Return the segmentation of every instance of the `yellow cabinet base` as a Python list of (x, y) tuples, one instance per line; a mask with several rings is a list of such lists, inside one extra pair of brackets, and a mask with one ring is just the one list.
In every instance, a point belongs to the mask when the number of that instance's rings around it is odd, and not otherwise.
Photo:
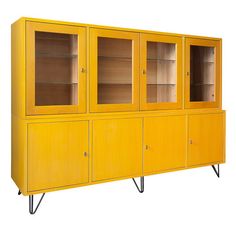
[(225, 163), (225, 112), (218, 110), (213, 111), (201, 110), (158, 112), (145, 112), (116, 114), (118, 113), (93, 114), (82, 117), (73, 116), (23, 120), (13, 116), (13, 128), (12, 177), (20, 190), (25, 195), (30, 195), (74, 187), (83, 186), (111, 181), (191, 168), (216, 164)]

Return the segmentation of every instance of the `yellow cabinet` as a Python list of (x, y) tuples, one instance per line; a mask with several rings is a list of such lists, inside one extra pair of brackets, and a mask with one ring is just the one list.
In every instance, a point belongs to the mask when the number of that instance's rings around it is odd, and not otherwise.
[(27, 81), (26, 85), (27, 99), (27, 103), (26, 111), (27, 115), (44, 114), (83, 113), (86, 109), (86, 46), (85, 39), (86, 35), (86, 31), (85, 27), (80, 27), (64, 25), (33, 22), (26, 22), (26, 59), (26, 75)]
[(55, 188), (73, 185), (88, 182), (88, 121), (80, 121), (78, 122), (66, 122), (44, 123), (28, 124), (28, 191), (45, 190), (52, 188)]
[(186, 120), (186, 116), (163, 116), (161, 117), (152, 117), (144, 118), (144, 174), (149, 174), (164, 171), (172, 170), (185, 167), (186, 163), (186, 145), (187, 139)]
[(139, 34), (137, 33), (113, 30), (90, 28), (90, 68), (93, 68), (90, 72), (90, 112), (127, 111), (139, 110)]
[(132, 119), (115, 119), (97, 120), (93, 121), (92, 130), (93, 128), (92, 147), (92, 180), (95, 181), (125, 177), (138, 176), (142, 175), (142, 119), (138, 118)]
[(140, 98), (141, 106), (141, 110), (171, 109), (177, 109), (182, 107), (182, 38), (179, 36), (175, 36), (152, 34), (146, 34), (142, 33), (140, 36), (140, 68), (141, 72), (140, 77), (141, 84), (140, 86), (141, 91)]
[(30, 195), (30, 204), (34, 194), (127, 178), (141, 177), (141, 193), (144, 185), (143, 179), (145, 175), (200, 166), (217, 164), (225, 162), (225, 114), (221, 106), (221, 39), (214, 38), (110, 27), (28, 18), (21, 18), (12, 25), (12, 178), (23, 195)]
[(186, 38), (185, 49), (185, 79), (186, 77), (185, 86), (185, 108), (210, 108), (214, 107), (221, 108), (221, 39), (214, 40), (194, 38)]
[(190, 166), (203, 165), (205, 164), (220, 163), (224, 162), (225, 154), (225, 113), (221, 113), (219, 114), (204, 114), (190, 115), (188, 119), (189, 144), (188, 145), (188, 158), (187, 165)]

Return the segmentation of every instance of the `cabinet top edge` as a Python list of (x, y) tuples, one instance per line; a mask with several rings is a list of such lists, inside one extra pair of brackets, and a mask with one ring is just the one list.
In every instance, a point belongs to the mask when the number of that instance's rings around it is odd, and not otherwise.
[(34, 18), (26, 17), (22, 17), (20, 18), (12, 24), (12, 25), (17, 22), (21, 21), (22, 22), (28, 22), (26, 21), (34, 22), (49, 23), (54, 24), (58, 24), (74, 26), (78, 26), (90, 28), (96, 28), (112, 30), (116, 30), (134, 32), (138, 33), (155, 34), (166, 35), (180, 37), (184, 37), (204, 39), (213, 40), (222, 40), (222, 38), (216, 37), (212, 37), (200, 35), (183, 34), (177, 33), (163, 32), (151, 30), (146, 30), (130, 28), (126, 28), (114, 26), (108, 26), (92, 24), (80, 23), (64, 21), (52, 20), (48, 19)]

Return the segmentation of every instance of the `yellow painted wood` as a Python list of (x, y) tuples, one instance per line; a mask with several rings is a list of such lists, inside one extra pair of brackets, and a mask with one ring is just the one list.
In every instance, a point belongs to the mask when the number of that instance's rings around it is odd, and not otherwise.
[(187, 126), (186, 116), (163, 116), (161, 117), (150, 117), (144, 118), (144, 174), (158, 172), (168, 170), (181, 168), (185, 167), (186, 161)]
[[(66, 26), (54, 24), (39, 23), (33, 22), (26, 22), (26, 34), (27, 48), (26, 52), (27, 60), (27, 81), (26, 85), (27, 89), (27, 115), (44, 114), (53, 114), (76, 113), (82, 113), (86, 111), (86, 73), (82, 72), (81, 68), (86, 68), (86, 30), (84, 27)], [(50, 106), (36, 106), (35, 103), (35, 32), (37, 31), (56, 33), (73, 34), (78, 35), (78, 105), (72, 105)]]
[(188, 126), (189, 137), (188, 140), (188, 157), (187, 166), (193, 166), (201, 164), (211, 163), (218, 162), (224, 162), (225, 158), (225, 112), (220, 114), (215, 114), (193, 115), (189, 115)]
[(26, 195), (27, 193), (27, 124), (24, 120), (17, 117), (13, 115), (12, 118), (12, 130), (11, 137), (12, 145), (11, 156), (12, 154), (11, 163), (11, 176), (14, 181), (19, 189), (21, 190), (22, 194)]
[(28, 124), (28, 191), (42, 190), (47, 189), (88, 182), (88, 160), (89, 156), (88, 149), (88, 121), (81, 121), (79, 122), (44, 123), (32, 124)]
[[(91, 28), (90, 31), (90, 68), (92, 68), (90, 71), (90, 112), (99, 112), (120, 111), (133, 111), (139, 109), (139, 34), (135, 33), (127, 32), (123, 31), (107, 30)], [(97, 61), (98, 55), (98, 44), (97, 46), (98, 37), (103, 37), (121, 39), (128, 39), (133, 41), (132, 56), (133, 59), (132, 64), (132, 103), (128, 104), (98, 104), (98, 95), (97, 91), (98, 79), (98, 59)]]
[(25, 83), (26, 79), (25, 68), (25, 52), (26, 54), (25, 45), (25, 20), (21, 19), (13, 24), (12, 23), (11, 30), (11, 64), (12, 88), (11, 92), (12, 104), (12, 115), (18, 116), (21, 117), (25, 117), (25, 103), (26, 99), (25, 92)]
[[(177, 109), (182, 108), (182, 66), (181, 66), (183, 62), (182, 53), (182, 38), (180, 37), (172, 36), (168, 36), (156, 34), (141, 34), (140, 37), (140, 92), (140, 106), (141, 110), (146, 110), (169, 109)], [(147, 42), (152, 42), (171, 43), (176, 44), (176, 80), (176, 102), (149, 103), (147, 103), (147, 73), (142, 73), (142, 71), (147, 71)]]
[[(24, 195), (46, 192), (135, 177), (221, 163), (225, 162), (225, 113), (221, 109), (221, 39), (177, 34), (83, 24), (28, 18), (22, 18), (12, 25), (12, 177), (18, 187)], [(36, 29), (51, 32), (78, 34), (80, 39), (80, 59), (79, 66), (87, 69), (79, 79), (79, 96), (80, 106), (62, 106), (34, 107), (34, 91), (32, 83), (34, 78), (34, 54), (33, 35)], [(96, 52), (96, 38), (100, 36), (132, 39), (135, 59), (133, 66), (134, 74), (133, 82), (134, 90), (133, 99), (134, 103), (130, 105), (118, 104), (105, 106), (96, 104), (95, 83), (97, 65), (92, 52)], [(178, 65), (178, 88), (179, 94), (177, 104), (163, 103), (148, 107), (144, 104), (143, 86), (145, 78), (139, 75), (144, 62), (145, 52), (139, 41), (144, 36), (149, 40), (168, 42), (176, 42), (179, 46), (177, 50), (182, 46), (182, 53), (178, 53), (178, 64), (184, 56), (184, 63)], [(187, 89), (186, 68), (188, 68), (186, 55), (188, 42), (207, 45), (216, 45), (217, 55), (217, 104), (211, 103), (195, 103), (187, 104)], [(146, 140), (155, 149), (145, 150)], [(191, 148), (189, 143), (190, 133), (194, 139)], [(89, 154), (88, 158), (82, 157), (85, 149)], [(184, 76), (179, 76), (181, 69)], [(188, 120), (188, 125), (186, 126), (185, 118)], [(195, 139), (201, 142), (194, 143)], [(185, 151), (182, 149), (185, 143)], [(138, 53), (142, 54), (140, 59)]]
[[(92, 24), (79, 23), (75, 22), (71, 22), (56, 20), (47, 19), (35, 18), (25, 17), (21, 17), (19, 20), (31, 22), (38, 22), (45, 23), (58, 24), (65, 25), (80, 26), (94, 28), (107, 29), (116, 30), (133, 32), (152, 33), (156, 33), (166, 35), (179, 36), (183, 36), (183, 35), (184, 34), (165, 32), (161, 32), (150, 30), (145, 30), (130, 28), (116, 27), (112, 26), (108, 26)], [(205, 36), (191, 35), (185, 34), (184, 36), (188, 37), (201, 38), (203, 38), (211, 40), (219, 40), (220, 38)]]
[(121, 119), (99, 120), (93, 121), (92, 154), (92, 181), (96, 181), (109, 179), (113, 179), (126, 176), (135, 175), (142, 175), (142, 119)]
[[(221, 99), (222, 83), (222, 75), (221, 66), (222, 68), (221, 62), (222, 41), (220, 40), (216, 41), (214, 40), (210, 40), (195, 38), (186, 38), (185, 43), (185, 71), (184, 75), (185, 79), (185, 108), (217, 108), (221, 109), (221, 105), (222, 103)], [(214, 70), (215, 76), (215, 101), (209, 102), (191, 102), (190, 99), (190, 47), (191, 45), (200, 46), (205, 46), (214, 47), (215, 49), (215, 66)]]

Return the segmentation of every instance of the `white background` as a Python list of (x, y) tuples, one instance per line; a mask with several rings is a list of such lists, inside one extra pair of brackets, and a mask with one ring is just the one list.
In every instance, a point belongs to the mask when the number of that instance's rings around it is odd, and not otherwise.
[[(160, 0), (131, 1), (125, 0), (111, 1), (98, 0), (93, 2), (89, 0), (46, 1), (42, 0), (34, 1), (20, 0), (16, 1), (6, 0), (0, 2), (0, 161), (0, 235), (84, 235), (158, 235), (162, 236), (169, 235), (193, 236), (198, 235), (236, 235), (236, 154), (235, 150), (236, 126), (236, 47), (235, 30), (236, 18), (234, 1), (180, 0), (176, 1)], [(11, 118), (10, 109), (11, 102), (10, 97), (11, 79), (10, 66), (10, 25), (22, 16), (41, 18), (133, 28), (219, 37), (223, 37), (223, 108), (227, 110), (227, 163), (221, 166), (221, 179), (216, 177), (211, 167), (206, 167), (171, 173), (151, 176), (145, 178), (145, 190), (144, 194), (139, 194), (131, 180), (126, 180), (62, 191), (46, 194), (43, 202), (36, 215), (32, 216), (28, 214), (28, 198), (17, 195), (17, 189), (10, 177), (10, 122)]]

